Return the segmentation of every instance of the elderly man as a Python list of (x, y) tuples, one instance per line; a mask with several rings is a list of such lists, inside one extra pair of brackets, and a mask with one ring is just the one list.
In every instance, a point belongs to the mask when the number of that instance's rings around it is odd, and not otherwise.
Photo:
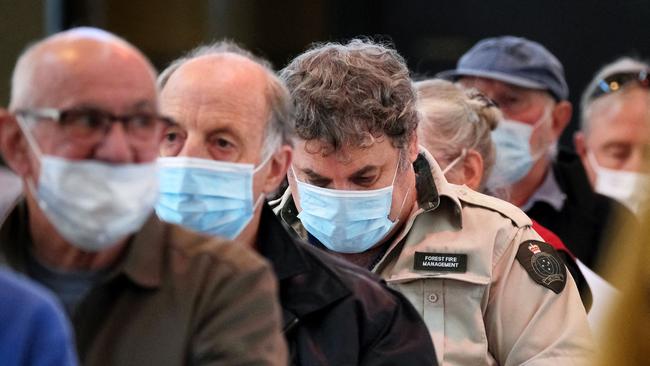
[(642, 207), (648, 204), (650, 184), (650, 176), (648, 172), (648, 160), (650, 149), (650, 65), (630, 58), (622, 58), (603, 67), (595, 76), (583, 93), (581, 104), (581, 129), (575, 136), (576, 150), (582, 161), (590, 181), (596, 192), (617, 200), (634, 212), (640, 215)]
[(273, 264), (279, 282), (285, 333), (290, 347), (291, 365), (436, 365), (436, 358), (426, 326), (406, 298), (380, 283), (365, 271), (294, 240), (264, 201), (264, 196), (274, 191), (284, 178), (292, 156), (291, 139), (294, 122), (288, 91), (267, 63), (232, 43), (222, 42), (198, 49), (173, 63), (160, 76), (162, 110), (174, 118), (178, 124), (167, 129), (161, 148), (161, 197), (156, 209), (160, 217), (212, 235), (220, 235), (233, 238), (255, 249)]
[(286, 348), (280, 329), (280, 313), (276, 301), (276, 286), (269, 268), (253, 253), (240, 246), (205, 237), (159, 221), (152, 212), (157, 196), (156, 157), (163, 127), (170, 122), (158, 114), (154, 69), (142, 54), (126, 42), (98, 29), (80, 28), (51, 36), (31, 47), (19, 58), (13, 74), (10, 109), (1, 121), (0, 144), (6, 162), (23, 179), (25, 200), (17, 204), (0, 227), (0, 261), (52, 289), (63, 302), (72, 319), (81, 363), (85, 365), (249, 365), (286, 365)]
[(517, 208), (497, 199), (448, 183), (438, 165), (426, 151), (418, 149), (416, 129), (418, 122), (414, 91), (404, 59), (392, 49), (366, 41), (354, 40), (347, 44), (328, 44), (317, 46), (294, 59), (280, 74), (288, 86), (297, 110), (296, 129), (298, 137), (289, 181), (290, 187), (282, 197), (279, 212), (282, 219), (313, 244), (375, 272), (408, 297), (427, 323), (441, 365), (540, 365), (580, 363), (589, 352), (591, 341), (585, 314), (574, 282), (555, 251), (532, 230), (530, 219)]
[(494, 191), (507, 187), (509, 191), (509, 201), (518, 206), (532, 218), (558, 235), (578, 258), (589, 267), (594, 267), (601, 247), (608, 237), (607, 228), (614, 210), (612, 206), (620, 207), (609, 198), (593, 192), (578, 157), (574, 154), (562, 151), (555, 158), (557, 141), (570, 120), (573, 106), (567, 99), (569, 93), (561, 63), (541, 44), (524, 38), (504, 36), (482, 40), (461, 57), (455, 70), (443, 72), (439, 76), (455, 80), (468, 87), (476, 88), (498, 104), (505, 118), (492, 134), (497, 150), (496, 163), (493, 171), (487, 182), (487, 189)]

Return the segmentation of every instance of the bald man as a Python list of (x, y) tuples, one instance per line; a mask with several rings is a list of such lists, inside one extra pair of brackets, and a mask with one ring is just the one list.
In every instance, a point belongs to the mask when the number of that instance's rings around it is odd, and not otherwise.
[(162, 132), (171, 121), (159, 114), (154, 71), (147, 59), (131, 45), (109, 33), (92, 28), (79, 28), (51, 36), (31, 47), (19, 58), (13, 74), (10, 106), (0, 121), (0, 144), (6, 163), (23, 179), (24, 197), (10, 212), (0, 227), (0, 261), (50, 288), (62, 301), (74, 325), (80, 361), (85, 365), (286, 365), (286, 346), (280, 331), (280, 313), (276, 301), (276, 284), (268, 266), (244, 246), (206, 237), (160, 221), (152, 213), (157, 196), (156, 157)]
[(178, 123), (168, 127), (161, 145), (160, 174), (161, 199), (155, 209), (161, 218), (207, 234), (225, 236), (254, 248), (272, 263), (278, 280), (283, 311), (284, 333), (289, 345), (292, 365), (437, 365), (435, 352), (425, 324), (406, 298), (360, 268), (334, 258), (293, 238), (264, 201), (264, 197), (278, 188), (290, 164), (292, 152), (293, 111), (287, 89), (267, 63), (232, 43), (222, 42), (200, 48), (173, 63), (159, 78), (161, 89), (161, 109)]

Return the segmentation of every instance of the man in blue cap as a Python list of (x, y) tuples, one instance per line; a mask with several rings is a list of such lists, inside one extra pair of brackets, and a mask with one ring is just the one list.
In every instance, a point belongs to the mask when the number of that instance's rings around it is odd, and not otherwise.
[(580, 161), (575, 154), (557, 150), (557, 141), (570, 120), (572, 112), (572, 106), (568, 99), (569, 90), (565, 80), (563, 67), (556, 57), (539, 43), (512, 35), (481, 40), (460, 58), (456, 69), (440, 73), (440, 77), (455, 80), (467, 87), (474, 87), (485, 94), (499, 105), (505, 118), (493, 133), (493, 138), (497, 148), (497, 157), (495, 167), (487, 183), (489, 189), (496, 192), (506, 187), (508, 199), (544, 226), (555, 232), (578, 258), (589, 267), (594, 267), (607, 232), (608, 223), (615, 209), (612, 200), (593, 191)]

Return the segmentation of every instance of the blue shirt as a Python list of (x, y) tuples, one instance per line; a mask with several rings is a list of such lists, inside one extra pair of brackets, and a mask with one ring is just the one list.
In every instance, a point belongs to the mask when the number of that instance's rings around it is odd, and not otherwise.
[(41, 366), (77, 365), (77, 360), (69, 324), (57, 300), (46, 290), (27, 280), (16, 276), (4, 270), (0, 270), (0, 363), (4, 366), (20, 365)]

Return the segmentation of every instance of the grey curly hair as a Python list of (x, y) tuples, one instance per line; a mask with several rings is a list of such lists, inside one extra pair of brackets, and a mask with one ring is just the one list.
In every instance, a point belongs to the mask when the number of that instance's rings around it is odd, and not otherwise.
[(296, 112), (296, 133), (301, 140), (320, 142), (320, 151), (324, 155), (340, 151), (344, 147), (367, 147), (387, 135), (394, 147), (404, 150), (413, 135), (419, 122), (415, 104), (416, 96), (405, 60), (393, 48), (368, 40), (355, 39), (345, 44), (333, 43), (317, 44), (290, 62), (280, 73), (290, 92)]

